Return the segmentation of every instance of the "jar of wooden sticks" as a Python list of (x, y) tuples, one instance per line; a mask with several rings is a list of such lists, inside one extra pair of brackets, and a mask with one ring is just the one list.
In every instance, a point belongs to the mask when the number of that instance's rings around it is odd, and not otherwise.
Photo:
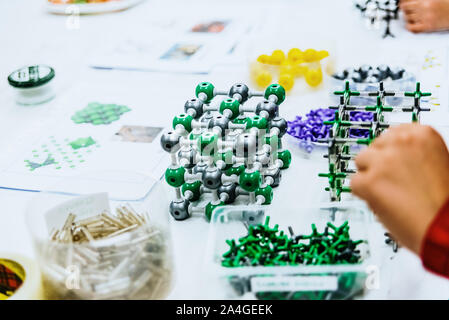
[(130, 202), (110, 200), (107, 193), (97, 193), (74, 196), (49, 192), (43, 192), (32, 201), (26, 215), (27, 222), (34, 244), (42, 275), (45, 298), (50, 299), (163, 299), (168, 295), (172, 287), (173, 269), (168, 217), (163, 210), (163, 190), (157, 195), (152, 194), (157, 201), (150, 199)]

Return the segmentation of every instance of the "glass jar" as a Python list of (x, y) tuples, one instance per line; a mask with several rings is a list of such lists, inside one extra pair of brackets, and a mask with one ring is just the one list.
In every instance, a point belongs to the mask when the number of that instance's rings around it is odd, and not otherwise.
[(34, 65), (21, 68), (11, 73), (8, 77), (9, 84), (14, 88), (15, 94), (15, 99), (18, 104), (27, 105), (34, 105), (46, 102), (50, 100), (54, 97), (55, 93), (53, 86), (53, 80), (55, 76), (55, 72), (53, 68), (45, 65)]

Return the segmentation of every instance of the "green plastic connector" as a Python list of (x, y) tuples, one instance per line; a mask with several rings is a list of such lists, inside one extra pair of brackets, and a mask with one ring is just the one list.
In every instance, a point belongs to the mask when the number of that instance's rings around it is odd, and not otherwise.
[(239, 108), (240, 110), (240, 105), (239, 101), (233, 98), (228, 98), (224, 100), (223, 100), (220, 105), (220, 109), (219, 110), (221, 114), (225, 114), (224, 113), (225, 110), (229, 110), (233, 113), (232, 114), (230, 118), (232, 121), (240, 115)]
[(173, 187), (179, 187), (183, 185), (185, 181), (184, 176), (185, 172), (185, 168), (183, 167), (180, 167), (176, 168), (167, 168), (166, 172), (165, 173), (165, 178), (168, 184)]
[(363, 139), (359, 139), (357, 140), (357, 144), (364, 145), (370, 145), (373, 141), (375, 139), (369, 138), (361, 138)]
[(406, 92), (405, 91), (404, 96), (410, 97), (414, 97), (419, 99), (419, 98), (427, 96), (431, 96), (431, 93), (429, 92), (422, 92), (420, 89), (420, 82), (417, 82), (416, 84), (415, 91), (413, 92)]
[(210, 103), (210, 102), (214, 97), (214, 87), (211, 83), (207, 82), (203, 82), (199, 84), (198, 84), (195, 90), (196, 96), (196, 97), (200, 99), (200, 93), (204, 93), (206, 95), (206, 99), (202, 101), (205, 103)]
[(200, 192), (200, 188), (202, 184), (200, 181), (195, 181), (191, 183), (189, 183), (187, 182), (182, 185), (181, 191), (184, 196), (185, 196), (185, 192), (188, 191), (192, 192), (193, 196), (188, 200), (191, 201), (195, 201), (199, 200), (201, 194)]
[(226, 205), (223, 203), (225, 202), (220, 202), (217, 204), (212, 204), (212, 202), (210, 202), (206, 205), (205, 210), (205, 215), (207, 220), (210, 221), (212, 216), (213, 211), (218, 207)]
[[(325, 227), (324, 232), (320, 232), (315, 224), (311, 225), (312, 232), (308, 234), (295, 234), (291, 226), (289, 229), (291, 236), (286, 235), (276, 224), (272, 229), (269, 225), (269, 219), (267, 218), (264, 224), (250, 225), (248, 228), (248, 235), (235, 239), (227, 239), (226, 243), (228, 247), (227, 251), (222, 254), (222, 266), (227, 267), (260, 266), (313, 265), (340, 264), (354, 264), (359, 263), (363, 260), (357, 247), (365, 240), (352, 240), (349, 233), (349, 225), (347, 221), (338, 227), (330, 223)], [(351, 285), (350, 278), (345, 285)]]
[(335, 188), (340, 180), (345, 178), (347, 177), (347, 173), (335, 172), (335, 167), (333, 163), (329, 164), (329, 173), (319, 173), (318, 176), (320, 177), (324, 177), (328, 178), (328, 181), (331, 188)]
[(373, 111), (378, 113), (385, 112), (391, 112), (393, 111), (393, 107), (387, 106), (383, 106), (382, 103), (381, 97), (378, 96), (376, 105), (372, 106), (366, 106), (365, 109), (367, 111)]
[(265, 199), (265, 201), (261, 204), (266, 205), (271, 204), (273, 197), (273, 190), (271, 186), (267, 185), (267, 186), (263, 188), (259, 187), (259, 188), (255, 190), (255, 193), (256, 197), (259, 196), (259, 195), (264, 197)]
[(264, 97), (268, 100), (271, 95), (275, 95), (277, 98), (276, 104), (279, 105), (283, 102), (285, 101), (286, 93), (285, 89), (280, 85), (278, 84), (272, 84), (266, 88), (264, 95)]
[(191, 115), (185, 114), (181, 114), (179, 115), (174, 117), (172, 124), (173, 124), (173, 129), (176, 129), (177, 124), (178, 125), (182, 125), (187, 132), (191, 132), (192, 130), (192, 122), (193, 118)]
[(199, 146), (200, 151), (202, 155), (210, 156), (214, 155), (217, 149), (218, 137), (215, 133), (207, 132), (202, 134), (201, 135), (198, 140)]
[(285, 150), (279, 151), (277, 155), (278, 157), (278, 159), (282, 160), (283, 164), (281, 168), (282, 169), (286, 169), (290, 167), (292, 157), (290, 151), (286, 149)]
[(253, 192), (260, 187), (260, 186), (262, 182), (262, 178), (260, 172), (256, 170), (252, 172), (248, 172), (245, 170), (244, 172), (240, 174), (239, 180), (239, 184), (242, 189), (248, 192)]
[(232, 123), (237, 124), (246, 124), (247, 126), (248, 120), (250, 118), (245, 117), (242, 115), (239, 116), (232, 121)]
[(334, 91), (334, 95), (344, 96), (345, 104), (349, 104), (350, 102), (350, 97), (353, 96), (359, 96), (361, 92), (357, 91), (351, 91), (350, 88), (349, 81), (346, 81), (345, 84), (345, 89), (342, 91)]

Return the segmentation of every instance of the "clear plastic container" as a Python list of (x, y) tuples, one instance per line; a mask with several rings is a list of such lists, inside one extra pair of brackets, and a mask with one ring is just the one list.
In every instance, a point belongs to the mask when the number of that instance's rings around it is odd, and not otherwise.
[[(374, 91), (378, 90), (378, 83), (355, 83), (352, 79), (344, 80), (340, 80), (331, 76), (331, 85), (332, 89), (331, 93), (333, 103), (338, 104), (340, 100), (340, 96), (334, 95), (333, 92), (336, 91), (344, 90), (345, 82), (349, 81), (351, 90), (360, 91)], [(384, 85), (386, 91), (394, 91), (398, 92), (409, 91), (414, 91), (416, 82), (415, 75), (406, 71), (401, 79), (395, 80), (388, 79), (383, 81)], [(372, 97), (364, 96), (353, 96), (351, 99), (351, 104), (357, 105), (370, 104), (376, 104), (376, 96)], [(386, 102), (388, 105), (397, 106), (404, 102), (405, 98), (396, 96), (391, 97), (386, 97)]]
[[(172, 289), (173, 275), (172, 249), (164, 189), (160, 182), (155, 182), (151, 191), (146, 198), (136, 201), (117, 200), (113, 197), (108, 197), (108, 192), (92, 193), (92, 187), (86, 189), (86, 194), (77, 194), (46, 192), (39, 193), (30, 203), (26, 213), (26, 222), (31, 234), (42, 275), (45, 299), (164, 299)], [(87, 242), (61, 242), (62, 233), (55, 234), (55, 230), (69, 230), (63, 227), (71, 213), (75, 215), (75, 221), (91, 218), (105, 212), (119, 220), (125, 218), (114, 214), (117, 207), (123, 208), (123, 206), (136, 212), (141, 219), (129, 223), (135, 225), (126, 230), (93, 240), (86, 236)], [(102, 223), (98, 228), (100, 233), (111, 225)], [(90, 235), (94, 234), (94, 228), (88, 230)], [(70, 184), (72, 179), (67, 179), (65, 183)]]
[[(310, 36), (307, 40), (303, 39), (298, 39), (297, 33), (288, 33), (282, 32), (283, 36), (282, 39), (274, 37), (267, 39), (267, 37), (253, 37), (246, 43), (246, 60), (248, 65), (249, 77), (253, 86), (261, 90), (265, 89), (270, 83), (278, 83), (284, 86), (289, 95), (295, 94), (304, 94), (324, 87), (331, 75), (335, 72), (336, 56), (336, 48), (334, 39), (324, 39), (322, 35)], [(274, 50), (282, 50), (286, 56), (291, 48), (299, 48), (302, 52), (310, 48), (319, 51), (324, 50), (328, 52), (329, 56), (313, 62), (304, 62), (287, 66), (273, 65), (259, 62), (258, 57), (262, 55), (266, 55), (270, 56)], [(310, 79), (308, 83), (305, 81), (307, 70), (312, 70)], [(288, 73), (293, 77), (281, 77), (285, 70), (291, 69)], [(321, 74), (321, 80), (315, 80), (320, 78)], [(315, 83), (312, 87), (311, 83)]]
[(284, 137), (286, 145), (288, 145), (289, 149), (292, 153), (302, 157), (303, 158), (308, 159), (321, 160), (328, 150), (328, 146), (324, 143), (314, 142), (306, 142), (305, 140), (299, 139), (291, 135), (287, 134)]
[[(370, 268), (375, 260), (371, 254), (369, 227), (372, 222), (372, 215), (360, 204), (347, 202), (338, 204), (326, 204), (319, 206), (296, 208), (286, 208), (280, 211), (268, 206), (254, 207), (220, 207), (215, 210), (211, 223), (206, 254), (205, 269), (207, 273), (207, 287), (216, 293), (220, 286), (223, 296), (218, 298), (235, 299), (241, 298), (272, 299), (348, 299), (355, 298), (363, 294), (366, 288), (365, 284)], [(237, 239), (248, 234), (245, 224), (263, 223), (267, 215), (271, 217), (270, 224), (279, 224), (279, 229), (287, 232), (290, 225), (296, 234), (309, 234), (311, 230), (311, 224), (315, 223), (319, 231), (323, 230), (327, 222), (331, 222), (338, 226), (348, 220), (350, 236), (354, 240), (366, 240), (356, 248), (361, 251), (362, 263), (356, 264), (283, 266), (268, 266), (227, 268), (221, 265), (221, 256), (228, 250), (227, 239)]]

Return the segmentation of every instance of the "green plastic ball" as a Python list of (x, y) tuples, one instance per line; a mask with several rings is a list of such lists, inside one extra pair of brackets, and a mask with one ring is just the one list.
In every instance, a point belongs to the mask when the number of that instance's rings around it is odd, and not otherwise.
[(278, 153), (278, 159), (282, 160), (283, 164), (284, 165), (280, 168), (282, 169), (285, 169), (289, 167), (291, 163), (291, 158), (292, 158), (291, 154), (289, 150), (286, 149), (279, 152)]
[(247, 123), (247, 129), (254, 128), (263, 129), (267, 129), (268, 125), (268, 122), (266, 118), (258, 116), (255, 116), (251, 118), (248, 118)]
[(276, 104), (280, 105), (285, 99), (286, 95), (286, 91), (285, 90), (281, 85), (277, 84), (272, 84), (266, 88), (264, 95), (264, 97), (268, 100), (271, 95), (275, 95), (277, 97), (277, 101)]
[(218, 207), (226, 205), (223, 203), (225, 202), (220, 202), (217, 204), (215, 204), (215, 205), (210, 202), (206, 205), (205, 210), (205, 215), (208, 221), (210, 221), (212, 216), (213, 211)]
[(179, 167), (177, 168), (167, 168), (166, 172), (165, 173), (165, 178), (168, 184), (173, 187), (178, 187), (182, 186), (185, 181), (184, 179), (185, 169), (184, 167)]
[(242, 116), (240, 116), (236, 118), (231, 122), (234, 124), (247, 124), (248, 118), (241, 115)]
[(222, 115), (225, 109), (226, 110), (230, 110), (232, 113), (232, 115), (230, 119), (232, 120), (238, 117), (240, 113), (239, 112), (240, 105), (239, 101), (233, 98), (228, 98), (224, 100), (223, 100), (220, 105), (220, 109), (219, 110)]
[(207, 82), (201, 82), (203, 83), (198, 84), (195, 90), (196, 96), (198, 99), (200, 93), (204, 93), (206, 96), (206, 100), (202, 101), (205, 103), (210, 103), (210, 102), (214, 97), (214, 87), (211, 83)]
[(191, 115), (185, 114), (181, 114), (179, 115), (174, 117), (173, 122), (173, 129), (176, 129), (177, 124), (178, 125), (182, 125), (187, 132), (191, 132), (192, 130), (192, 122), (193, 118)]
[(255, 190), (255, 193), (256, 197), (260, 195), (264, 197), (265, 199), (265, 201), (261, 204), (266, 205), (271, 204), (273, 197), (273, 190), (271, 186), (267, 185), (266, 187), (262, 188), (259, 187), (259, 188)]
[(245, 171), (244, 172), (240, 174), (239, 180), (239, 184), (242, 189), (248, 192), (253, 192), (260, 187), (260, 185), (262, 182), (261, 176), (259, 171), (257, 170), (253, 172), (249, 172)]
[(193, 197), (188, 200), (191, 201), (195, 201), (199, 200), (201, 194), (200, 192), (201, 182), (199, 181), (195, 181), (191, 183), (189, 183), (187, 182), (182, 185), (181, 190), (182, 193), (185, 197), (185, 193), (186, 191), (190, 191), (193, 193)]
[(215, 133), (208, 132), (201, 134), (201, 135), (198, 140), (199, 146), (200, 151), (202, 155), (207, 155), (209, 156), (214, 155), (217, 149), (218, 137)]
[(240, 174), (244, 172), (245, 168), (245, 166), (244, 165), (241, 165), (237, 166), (233, 166), (226, 170), (225, 173), (228, 176), (235, 175), (240, 176)]

